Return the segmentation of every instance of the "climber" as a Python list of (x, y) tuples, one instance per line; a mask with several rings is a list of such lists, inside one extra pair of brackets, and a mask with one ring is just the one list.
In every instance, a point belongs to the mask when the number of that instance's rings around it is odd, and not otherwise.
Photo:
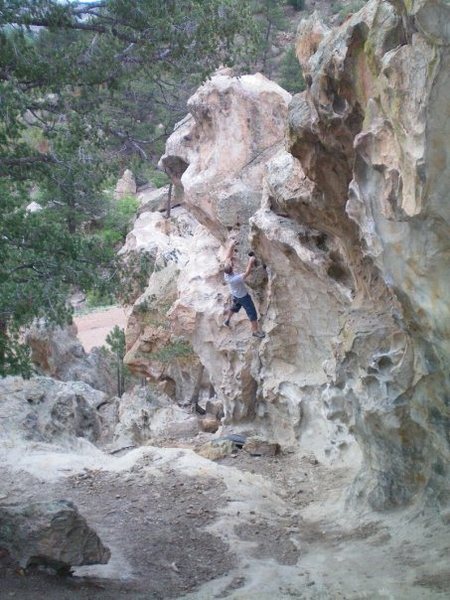
[(233, 254), (236, 242), (232, 241), (226, 255), (226, 262), (224, 270), (224, 279), (229, 286), (233, 297), (233, 304), (226, 314), (226, 319), (223, 324), (228, 327), (230, 326), (230, 320), (233, 314), (239, 312), (242, 306), (245, 310), (250, 321), (253, 336), (259, 338), (265, 338), (265, 333), (261, 331), (258, 324), (256, 308), (244, 282), (250, 273), (256, 261), (253, 253), (251, 253), (245, 272), (236, 275), (233, 270)]

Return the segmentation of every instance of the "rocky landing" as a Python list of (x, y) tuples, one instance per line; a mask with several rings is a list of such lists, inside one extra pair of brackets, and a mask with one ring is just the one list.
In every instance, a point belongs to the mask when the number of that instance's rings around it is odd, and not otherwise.
[(67, 571), (73, 566), (107, 563), (110, 557), (110, 551), (105, 548), (94, 531), (90, 529), (85, 520), (78, 512), (76, 507), (72, 502), (61, 501), (43, 502), (31, 504), (19, 504), (0, 507), (0, 537), (2, 546), (7, 548), (12, 555), (17, 558), (22, 567), (41, 566), (49, 567), (59, 572)]

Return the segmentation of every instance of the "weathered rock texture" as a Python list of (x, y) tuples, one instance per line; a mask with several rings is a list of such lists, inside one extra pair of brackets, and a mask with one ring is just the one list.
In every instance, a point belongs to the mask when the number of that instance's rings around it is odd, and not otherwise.
[(157, 393), (149, 388), (143, 387), (134, 389), (132, 393), (126, 393), (120, 399), (118, 410), (118, 422), (115, 428), (113, 441), (116, 448), (125, 447), (131, 445), (140, 446), (155, 438), (176, 439), (195, 436), (199, 430), (198, 420), (195, 415), (179, 407), (160, 391)]
[(265, 164), (282, 143), (290, 94), (261, 75), (243, 76), (239, 78), (231, 77), (225, 69), (202, 86), (188, 101), (189, 116), (179, 124), (167, 143), (166, 152), (160, 161), (165, 170), (182, 186), (183, 200), (190, 212), (220, 240), (225, 240), (229, 231), (234, 228), (246, 233), (249, 218), (260, 205), (262, 178)]
[(40, 374), (63, 381), (82, 381), (95, 389), (100, 390), (112, 396), (117, 393), (117, 385), (115, 367), (111, 358), (101, 348), (94, 348), (90, 353), (86, 353), (80, 341), (77, 337), (77, 327), (73, 325), (65, 328), (36, 326), (27, 331), (26, 340), (31, 350), (31, 359)]
[(103, 544), (95, 532), (90, 528), (73, 503), (64, 500), (13, 505), (0, 507), (0, 542), (23, 567), (34, 565), (43, 565), (51, 567), (57, 570), (67, 569), (73, 566), (107, 563), (110, 557), (110, 552)]
[(0, 439), (2, 444), (9, 444), (26, 440), (40, 442), (59, 442), (70, 441), (80, 436), (91, 442), (99, 441), (102, 430), (102, 421), (97, 409), (107, 402), (107, 396), (102, 392), (94, 389), (82, 382), (60, 382), (46, 377), (36, 377), (26, 381), (20, 377), (8, 377), (0, 380)]
[[(190, 113), (168, 141), (162, 164), (174, 180), (178, 199), (199, 224), (181, 232), (177, 216), (163, 224), (159, 217), (149, 216), (154, 231), (164, 230), (166, 247), (190, 237), (182, 252), (152, 276), (149, 288), (135, 308), (128, 332), (129, 364), (161, 382), (162, 372), (148, 351), (176, 335), (189, 342), (192, 362), (201, 365), (200, 387), (223, 402), (226, 422), (265, 429), (284, 446), (296, 443), (317, 453), (321, 460), (338, 460), (361, 470), (353, 486), (353, 498), (364, 498), (376, 509), (399, 506), (429, 494), (443, 504), (448, 480), (449, 298), (449, 212), (445, 194), (450, 179), (448, 155), (449, 33), (449, 5), (435, 0), (411, 2), (373, 0), (338, 29), (330, 31), (314, 17), (301, 25), (297, 50), (309, 88), (292, 99), (277, 86), (258, 75), (236, 79), (223, 72), (210, 80), (189, 100)], [(227, 295), (220, 269), (229, 236), (240, 241), (238, 258), (243, 262), (247, 249), (247, 236), (261, 263), (267, 264), (267, 278), (251, 283), (267, 336), (263, 342), (252, 341), (245, 316), (236, 317), (231, 331), (220, 326)], [(166, 314), (165, 326), (154, 327), (160, 315)]]

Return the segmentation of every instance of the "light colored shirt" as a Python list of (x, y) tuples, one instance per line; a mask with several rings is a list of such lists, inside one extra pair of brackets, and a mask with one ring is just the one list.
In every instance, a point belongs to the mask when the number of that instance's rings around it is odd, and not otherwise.
[(244, 273), (238, 274), (233, 274), (235, 273), (229, 274), (225, 273), (224, 278), (226, 282), (230, 287), (232, 295), (236, 298), (241, 298), (247, 295), (248, 291), (245, 285), (244, 280)]

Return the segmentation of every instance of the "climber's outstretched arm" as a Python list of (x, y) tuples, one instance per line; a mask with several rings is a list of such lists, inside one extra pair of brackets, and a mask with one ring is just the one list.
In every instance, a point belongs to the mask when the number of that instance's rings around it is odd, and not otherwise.
[(243, 273), (243, 277), (244, 279), (247, 278), (251, 271), (253, 267), (255, 262), (256, 262), (256, 258), (253, 256), (251, 256), (248, 262), (245, 272)]
[(232, 240), (226, 253), (225, 257), (225, 261), (228, 262), (233, 260), (233, 253), (235, 248), (236, 242), (235, 240)]

